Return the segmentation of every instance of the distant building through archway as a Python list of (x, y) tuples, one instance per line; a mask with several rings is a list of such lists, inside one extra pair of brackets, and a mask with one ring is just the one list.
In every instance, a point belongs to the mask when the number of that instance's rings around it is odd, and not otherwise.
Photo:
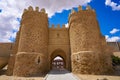
[(67, 66), (68, 66), (67, 56), (68, 57), (67, 55), (66, 57), (66, 53), (61, 49), (57, 49), (55, 50), (51, 53), (50, 60), (50, 69), (64, 69), (62, 68), (69, 70)]
[(52, 69), (59, 70), (64, 69), (65, 68), (65, 64), (63, 58), (59, 56), (57, 56), (53, 59), (52, 64)]

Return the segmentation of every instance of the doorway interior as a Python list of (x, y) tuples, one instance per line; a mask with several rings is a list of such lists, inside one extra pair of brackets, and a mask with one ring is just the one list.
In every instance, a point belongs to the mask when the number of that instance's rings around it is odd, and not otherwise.
[(52, 69), (57, 70), (61, 70), (65, 68), (65, 64), (63, 58), (59, 56), (56, 56), (52, 61)]

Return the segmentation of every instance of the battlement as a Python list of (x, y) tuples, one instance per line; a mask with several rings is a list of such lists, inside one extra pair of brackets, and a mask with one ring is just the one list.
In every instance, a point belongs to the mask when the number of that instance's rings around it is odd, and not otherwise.
[(28, 9), (24, 9), (24, 13), (30, 11), (28, 12), (33, 11), (33, 12), (36, 11), (34, 12), (46, 13), (47, 14), (45, 9), (43, 7), (39, 12), (39, 7), (35, 7), (35, 11), (32, 6), (29, 6)]
[(53, 23), (52, 26), (48, 29), (68, 29), (64, 26), (66, 25), (62, 25), (62, 26), (61, 28), (59, 23), (57, 26), (53, 26), (55, 25)]
[(96, 20), (96, 14), (94, 10), (95, 9), (93, 9), (89, 6), (86, 7), (86, 9), (83, 9), (82, 6), (79, 6), (78, 9), (78, 11), (76, 11), (73, 9), (72, 9), (70, 14), (69, 15), (69, 20), (68, 18), (69, 24), (70, 26), (72, 22), (73, 22), (73, 23), (77, 21), (78, 22), (82, 23), (83, 24), (95, 24)]
[[(31, 25), (34, 21), (34, 24), (38, 24), (38, 21), (39, 23), (41, 20), (44, 21), (40, 23), (39, 24), (43, 24), (43, 23), (47, 24), (48, 20), (48, 15), (43, 7), (40, 11), (39, 8), (40, 7), (35, 7), (35, 8), (34, 10), (32, 6), (29, 6), (28, 9), (24, 9), (24, 11), (22, 15), (21, 24), (22, 28), (24, 24), (25, 25), (27, 23), (31, 22)], [(31, 27), (33, 27), (32, 25)]]
[(87, 5), (85, 10), (83, 10), (82, 6), (78, 6), (78, 12), (73, 9), (72, 9), (70, 14), (69, 15), (69, 19), (72, 15), (76, 14), (75, 15), (79, 13), (85, 13), (86, 15), (86, 13), (90, 14), (90, 12), (96, 13), (95, 12), (95, 10), (91, 8), (92, 7), (88, 5), (88, 7)]
[[(15, 43), (13, 44), (5, 44), (0, 46), (0, 55), (5, 56), (7, 55), (11, 57), (10, 58), (8, 66), (8, 72), (7, 70), (8, 75), (21, 76), (27, 76), (25, 77), (31, 76), (35, 74), (44, 74), (54, 68), (52, 63), (55, 57), (60, 56), (65, 64), (63, 67), (66, 69), (71, 70), (75, 73), (84, 74), (103, 74), (108, 73), (108, 71), (112, 70), (111, 53), (111, 48), (108, 47), (105, 41), (105, 38), (101, 35), (98, 22), (96, 18), (96, 14), (94, 10), (89, 6), (88, 5), (84, 11), (81, 5), (78, 7), (78, 11), (73, 10), (72, 8), (69, 18), (69, 23), (68, 21), (69, 28), (66, 28), (65, 25), (60, 26), (59, 24), (56, 26), (52, 25), (49, 29), (49, 22), (47, 14), (44, 8), (39, 11), (39, 7), (35, 7), (35, 9), (34, 10), (32, 6), (29, 6), (28, 9), (25, 9), (22, 18), (20, 26), (21, 26), (19, 32), (17, 33), (17, 37)], [(9, 55), (10, 51), (12, 51), (12, 55)], [(115, 45), (115, 46), (119, 47), (119, 44)]]
[[(83, 11), (94, 11), (94, 9), (90, 8), (92, 7), (88, 5), (88, 7), (87, 5), (85, 10), (83, 10), (82, 6), (78, 6), (78, 12)], [(78, 13), (74, 10), (74, 9), (72, 9), (70, 14)]]

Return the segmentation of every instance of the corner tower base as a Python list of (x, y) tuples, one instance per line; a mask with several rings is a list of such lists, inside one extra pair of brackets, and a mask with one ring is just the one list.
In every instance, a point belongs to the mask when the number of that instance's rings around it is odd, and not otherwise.
[(76, 73), (85, 74), (106, 74), (107, 72), (107, 74), (111, 72), (112, 72), (111, 68), (112, 70), (111, 65), (104, 64), (107, 62), (103, 62), (105, 61), (100, 57), (98, 53), (96, 53), (93, 51), (81, 51), (77, 53), (72, 55), (72, 72)]
[(47, 63), (47, 58), (43, 55), (39, 53), (33, 52), (19, 52), (18, 54), (17, 52), (16, 59), (13, 75), (16, 76), (31, 76), (35, 74), (41, 73), (42, 74), (47, 72), (47, 65), (46, 61)]

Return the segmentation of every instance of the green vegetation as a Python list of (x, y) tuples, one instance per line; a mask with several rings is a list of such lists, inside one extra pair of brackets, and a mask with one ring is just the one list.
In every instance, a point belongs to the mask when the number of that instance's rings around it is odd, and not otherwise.
[(112, 61), (113, 65), (120, 65), (120, 58), (116, 56), (113, 55), (112, 57)]

